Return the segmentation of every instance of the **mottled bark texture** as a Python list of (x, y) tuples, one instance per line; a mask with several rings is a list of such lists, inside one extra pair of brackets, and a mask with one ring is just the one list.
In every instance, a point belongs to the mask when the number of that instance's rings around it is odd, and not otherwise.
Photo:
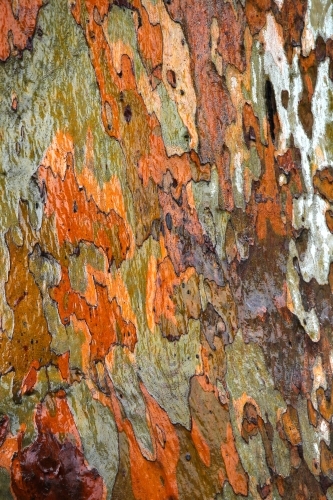
[(0, 0), (0, 500), (208, 500), (263, 499), (306, 500), (333, 499), (333, 19), (332, 0), (71, 0)]

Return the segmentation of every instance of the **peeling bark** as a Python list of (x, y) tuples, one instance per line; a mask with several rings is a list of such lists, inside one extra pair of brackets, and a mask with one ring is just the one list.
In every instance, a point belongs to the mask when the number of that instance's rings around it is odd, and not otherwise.
[(332, 397), (333, 343), (333, 6), (330, 0), (102, 0), (50, 1), (1, 0), (0, 11), (0, 500), (15, 499), (215, 500), (228, 499), (333, 499)]

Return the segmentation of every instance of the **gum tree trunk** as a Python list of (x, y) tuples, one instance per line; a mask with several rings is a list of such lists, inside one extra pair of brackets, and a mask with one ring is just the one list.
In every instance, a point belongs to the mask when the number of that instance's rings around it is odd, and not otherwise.
[(332, 382), (333, 356), (333, 3), (329, 0), (165, 0), (73, 0), (0, 0), (0, 500), (62, 499), (87, 500), (333, 499)]

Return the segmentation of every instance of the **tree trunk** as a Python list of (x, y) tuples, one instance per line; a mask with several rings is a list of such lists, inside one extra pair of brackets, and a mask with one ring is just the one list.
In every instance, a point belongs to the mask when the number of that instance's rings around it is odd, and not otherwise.
[(331, 0), (164, 0), (73, 0), (0, 0), (0, 416), (0, 500), (92, 500), (333, 499), (332, 385), (333, 353), (333, 6)]

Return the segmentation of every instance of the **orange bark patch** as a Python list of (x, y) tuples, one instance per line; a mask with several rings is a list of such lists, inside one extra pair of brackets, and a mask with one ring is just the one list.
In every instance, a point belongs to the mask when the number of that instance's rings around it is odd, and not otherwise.
[(313, 179), (313, 183), (315, 188), (323, 198), (327, 200), (329, 203), (333, 203), (333, 167), (327, 167), (317, 171)]
[(274, 165), (274, 148), (272, 142), (269, 140), (269, 146), (264, 151), (265, 170), (260, 181), (260, 186), (257, 192), (261, 199), (261, 202), (257, 204), (257, 221), (256, 228), (259, 240), (266, 239), (267, 233), (267, 226), (269, 223), (275, 234), (282, 236), (286, 235), (286, 229), (281, 219), (281, 205), (279, 193), (277, 186), (276, 175)]
[[(150, 136), (149, 141), (149, 155), (142, 156), (139, 161), (139, 174), (143, 181), (144, 186), (148, 185), (149, 178), (152, 178), (156, 184), (161, 185), (165, 174), (169, 171), (174, 181), (172, 185), (171, 192), (174, 194), (175, 198), (179, 198), (183, 186), (187, 184), (193, 177), (196, 180), (208, 180), (210, 176), (210, 169), (208, 165), (202, 167), (196, 153), (186, 154), (179, 156), (175, 155), (170, 157), (167, 156), (161, 135), (153, 132)], [(192, 169), (196, 173), (192, 174)]]
[(333, 211), (331, 210), (325, 212), (325, 218), (327, 226), (330, 232), (333, 233)]
[(64, 391), (59, 391), (55, 396), (47, 395), (45, 402), (38, 405), (37, 408), (35, 420), (37, 428), (41, 432), (45, 432), (46, 430), (54, 435), (59, 439), (64, 436), (71, 439), (79, 449), (82, 449), (81, 440), (75, 424), (74, 419), (67, 402)]
[(55, 212), (55, 221), (60, 245), (67, 241), (77, 246), (81, 240), (92, 242), (98, 247), (102, 247), (109, 259), (115, 258), (118, 264), (125, 259), (130, 247), (130, 237), (124, 219), (112, 210), (107, 214), (101, 212), (93, 199), (88, 199), (86, 190), (80, 189), (75, 175), (73, 166), (68, 167), (63, 181), (59, 175), (54, 175), (51, 170), (42, 166), (39, 170), (39, 176), (40, 182), (45, 182), (47, 193), (45, 212), (48, 218)]
[(141, 20), (140, 26), (137, 31), (138, 49), (145, 63), (146, 69), (150, 72), (162, 63), (162, 50), (163, 46), (162, 33), (160, 25), (153, 25), (150, 23), (148, 15), (145, 9), (141, 4), (140, 0), (133, 0), (133, 7), (138, 10)]
[(155, 306), (155, 321), (157, 324), (162, 316), (177, 325), (175, 314), (175, 305), (172, 299), (174, 291), (174, 287), (181, 285), (182, 283), (186, 283), (195, 272), (194, 268), (187, 268), (186, 271), (178, 276), (176, 274), (170, 258), (166, 257), (161, 263), (158, 268), (156, 282), (157, 284), (154, 304)]
[(203, 437), (197, 424), (195, 419), (192, 418), (192, 422), (191, 437), (202, 462), (207, 466), (205, 467), (210, 467), (210, 451), (209, 447), (207, 443)]
[(18, 438), (10, 435), (7, 435), (7, 437), (2, 445), (1, 444), (0, 451), (0, 466), (5, 469), (9, 472), (11, 472), (12, 459), (15, 453), (17, 453), (18, 449)]
[(58, 364), (59, 370), (63, 379), (67, 381), (68, 380), (70, 375), (69, 366), (69, 351), (67, 351), (67, 352), (59, 356), (58, 357)]
[(37, 371), (39, 367), (39, 362), (35, 360), (31, 364), (30, 368), (22, 383), (21, 390), (21, 394), (30, 393), (34, 387), (37, 381)]
[[(141, 383), (141, 389), (145, 399), (150, 418), (152, 439), (156, 453), (156, 459), (153, 461), (149, 461), (144, 458), (135, 437), (132, 426), (129, 420), (122, 418), (121, 413), (120, 404), (113, 391), (112, 398), (114, 412), (119, 431), (124, 431), (127, 437), (129, 445), (130, 468), (133, 492), (136, 500), (143, 500), (178, 499), (178, 492), (176, 470), (180, 449), (177, 435), (167, 415), (150, 395)], [(165, 435), (165, 440), (160, 438)]]
[(61, 131), (58, 131), (53, 139), (51, 144), (48, 148), (42, 160), (41, 165), (52, 168), (53, 173), (63, 178), (64, 178), (66, 172), (67, 164), (69, 161), (68, 155), (71, 154), (72, 156), (71, 161), (74, 154), (74, 148), (73, 141), (72, 137), (68, 134)]
[(0, 60), (4, 61), (11, 55), (9, 54), (17, 55), (19, 51), (23, 51), (30, 44), (35, 29), (37, 17), (39, 9), (42, 5), (42, 0), (22, 0), (15, 2), (17, 7), (14, 13), (13, 10), (13, 4), (15, 3), (8, 0), (2, 0), (0, 3)]
[(52, 298), (58, 303), (58, 307), (61, 320), (64, 324), (68, 324), (71, 315), (75, 315), (78, 320), (85, 321), (87, 325), (92, 339), (91, 344), (91, 360), (100, 359), (104, 358), (113, 343), (119, 343), (126, 346), (133, 351), (137, 340), (135, 326), (131, 323), (124, 320), (121, 314), (121, 310), (115, 299), (110, 301), (108, 295), (107, 288), (96, 284), (97, 306), (90, 306), (85, 299), (71, 289), (67, 268), (62, 268), (62, 282), (51, 293)]
[(293, 446), (297, 446), (302, 444), (302, 440), (300, 431), (300, 427), (298, 417), (297, 410), (292, 407), (293, 406), (288, 406), (286, 412), (282, 416), (282, 420), (285, 433), (288, 440)]
[(237, 451), (231, 425), (229, 422), (227, 425), (227, 438), (226, 443), (221, 443), (221, 451), (224, 462), (225, 463), (228, 480), (233, 489), (236, 494), (240, 494), (246, 496), (248, 493), (248, 480), (242, 468)]
[(155, 323), (155, 318), (154, 307), (156, 290), (157, 268), (157, 260), (154, 256), (150, 256), (148, 267), (147, 279), (146, 298), (146, 313), (148, 326), (151, 331), (154, 331)]
[(116, 213), (122, 220), (129, 238), (129, 248), (127, 256), (129, 259), (133, 256), (135, 248), (135, 242), (133, 233), (131, 227), (127, 221), (125, 206), (120, 182), (117, 176), (113, 175), (110, 180), (101, 187), (96, 178), (92, 170), (85, 166), (80, 174), (76, 174), (77, 181), (80, 187), (84, 188), (88, 199), (93, 199), (99, 209), (106, 214), (108, 214), (112, 211)]
[(259, 33), (259, 32), (266, 23), (266, 12), (270, 9), (271, 5), (271, 0), (247, 0), (245, 7), (245, 11), (248, 24), (252, 35)]

